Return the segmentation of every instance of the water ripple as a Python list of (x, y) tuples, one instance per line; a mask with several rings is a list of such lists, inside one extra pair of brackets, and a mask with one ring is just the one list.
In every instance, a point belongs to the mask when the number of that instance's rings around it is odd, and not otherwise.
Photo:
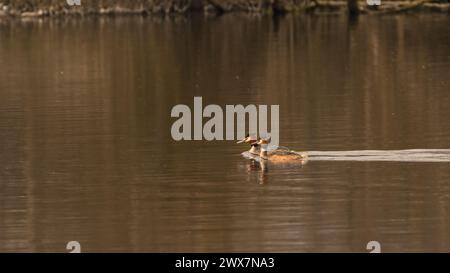
[(391, 161), (414, 162), (450, 162), (450, 149), (407, 149), (405, 150), (363, 150), (341, 151), (311, 151), (307, 152), (309, 160), (320, 161)]

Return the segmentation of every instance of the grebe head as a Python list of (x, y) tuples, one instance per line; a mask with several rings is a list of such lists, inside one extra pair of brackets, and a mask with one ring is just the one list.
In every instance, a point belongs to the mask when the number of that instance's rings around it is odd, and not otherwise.
[(238, 144), (243, 143), (247, 143), (251, 145), (256, 145), (259, 139), (257, 137), (253, 136), (251, 136), (247, 134), (245, 138), (237, 142)]
[(262, 145), (268, 145), (269, 144), (269, 140), (271, 139), (265, 139), (261, 138), (257, 143), (257, 144)]

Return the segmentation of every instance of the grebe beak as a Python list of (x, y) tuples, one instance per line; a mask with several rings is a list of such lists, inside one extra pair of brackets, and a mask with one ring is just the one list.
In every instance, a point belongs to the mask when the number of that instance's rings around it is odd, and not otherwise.
[(237, 144), (239, 144), (247, 141), (249, 138), (250, 137), (249, 134), (245, 134), (247, 135), (244, 137), (245, 138), (237, 142)]

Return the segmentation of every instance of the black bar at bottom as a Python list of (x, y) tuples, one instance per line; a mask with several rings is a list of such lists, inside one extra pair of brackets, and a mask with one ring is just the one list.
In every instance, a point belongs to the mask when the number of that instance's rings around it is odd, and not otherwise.
[(393, 264), (400, 266), (403, 271), (421, 266), (427, 266), (431, 263), (434, 267), (440, 264), (444, 265), (450, 256), (449, 254), (362, 254), (296, 254), (292, 253), (286, 254), (265, 254), (251, 253), (221, 254), (217, 253), (211, 254), (178, 253), (168, 254), (103, 254), (83, 253), (81, 254), (0, 254), (0, 262), (4, 267), (10, 265), (17, 269), (23, 266), (30, 266), (35, 270), (39, 268), (46, 270), (52, 270), (71, 269), (80, 272), (99, 270), (103, 272), (109, 270), (130, 272), (136, 270), (140, 272), (311, 272), (327, 270), (333, 271), (338, 270), (354, 270), (359, 272), (368, 271), (384, 272)]

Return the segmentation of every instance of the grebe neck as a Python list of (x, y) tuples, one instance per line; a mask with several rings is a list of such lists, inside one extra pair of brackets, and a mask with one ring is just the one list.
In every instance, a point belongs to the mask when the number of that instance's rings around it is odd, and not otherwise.
[(251, 150), (250, 148), (249, 153), (253, 154), (258, 155), (259, 149), (259, 145), (257, 144), (252, 144), (251, 146)]
[(263, 159), (267, 159), (267, 146), (269, 145), (265, 144), (262, 144), (261, 146), (260, 157)]

